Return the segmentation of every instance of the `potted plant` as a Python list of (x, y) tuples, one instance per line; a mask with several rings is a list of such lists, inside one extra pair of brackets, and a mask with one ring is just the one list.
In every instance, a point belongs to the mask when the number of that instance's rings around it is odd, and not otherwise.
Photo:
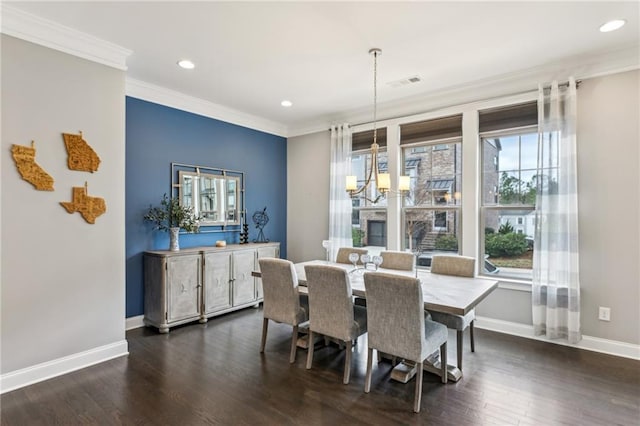
[(165, 192), (160, 203), (160, 207), (156, 207), (150, 206), (148, 212), (144, 215), (144, 219), (155, 224), (155, 229), (169, 231), (170, 237), (170, 251), (179, 251), (178, 233), (181, 228), (188, 232), (199, 232), (199, 222), (200, 217), (194, 214), (193, 208), (181, 205), (177, 198), (168, 198)]

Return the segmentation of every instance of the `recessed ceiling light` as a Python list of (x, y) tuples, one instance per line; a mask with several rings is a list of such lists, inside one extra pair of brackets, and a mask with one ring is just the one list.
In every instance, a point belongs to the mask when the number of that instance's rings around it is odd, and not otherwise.
[(281, 103), (282, 106), (285, 107), (291, 107), (293, 105), (291, 101), (287, 100), (283, 100)]
[(614, 31), (620, 28), (625, 25), (626, 21), (627, 20), (612, 20), (608, 22), (607, 22), (600, 27), (600, 31), (603, 32), (609, 32)]
[(177, 62), (177, 63), (181, 68), (186, 69), (191, 69), (195, 68), (195, 64), (192, 61), (184, 59)]

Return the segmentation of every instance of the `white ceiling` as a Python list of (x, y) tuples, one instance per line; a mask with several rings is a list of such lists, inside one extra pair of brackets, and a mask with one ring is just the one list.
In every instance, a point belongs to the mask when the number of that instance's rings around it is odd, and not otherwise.
[[(379, 60), (378, 95), (381, 117), (400, 111), (407, 113), (457, 100), (474, 100), (483, 94), (535, 88), (541, 78), (566, 79), (570, 74), (582, 78), (616, 70), (638, 68), (640, 47), (639, 6), (637, 2), (249, 2), (3, 2), (12, 6), (132, 50), (127, 62), (127, 77), (169, 89), (276, 123), (293, 135), (324, 128), (331, 122), (371, 119), (373, 94), (372, 58), (367, 52), (372, 47), (380, 47), (383, 53)], [(616, 32), (602, 34), (598, 29), (601, 24), (613, 18), (627, 19), (627, 25)], [(395, 88), (387, 83), (416, 75), (423, 80), (418, 83)], [(175, 65), (180, 58), (189, 58), (197, 65), (194, 70), (184, 70)], [(294, 105), (287, 109), (279, 106), (282, 99), (290, 99)]]

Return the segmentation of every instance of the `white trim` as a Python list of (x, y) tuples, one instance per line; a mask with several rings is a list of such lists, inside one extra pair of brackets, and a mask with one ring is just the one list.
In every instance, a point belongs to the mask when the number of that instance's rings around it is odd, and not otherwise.
[(126, 95), (132, 97), (212, 118), (229, 123), (272, 134), (283, 137), (287, 137), (287, 126), (280, 123), (269, 120), (202, 99), (139, 80), (134, 79), (127, 77), (125, 87)]
[(74, 371), (118, 357), (128, 355), (128, 344), (126, 340), (117, 342), (39, 364), (4, 374), (0, 376), (0, 394), (5, 393), (26, 386)]
[(98, 63), (122, 70), (127, 70), (126, 61), (127, 57), (131, 55), (132, 51), (128, 49), (60, 24), (56, 22), (39, 17), (0, 2), (1, 23), (0, 31), (5, 34)]
[(144, 315), (140, 315), (138, 316), (126, 318), (125, 323), (125, 329), (126, 331), (138, 328), (144, 327), (145, 325), (143, 319), (144, 319)]
[(477, 317), (473, 325), (477, 328), (484, 329), (531, 339), (559, 345), (575, 347), (581, 349), (608, 354), (631, 359), (640, 360), (640, 345), (589, 336), (583, 336), (583, 339), (577, 344), (570, 344), (561, 340), (550, 340), (546, 338), (538, 336), (534, 336), (533, 326), (525, 324), (506, 321), (484, 317)]

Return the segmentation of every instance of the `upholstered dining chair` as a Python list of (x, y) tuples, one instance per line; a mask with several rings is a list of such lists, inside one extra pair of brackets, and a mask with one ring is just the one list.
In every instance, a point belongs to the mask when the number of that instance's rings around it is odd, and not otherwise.
[(291, 261), (274, 258), (260, 258), (259, 263), (262, 277), (263, 293), (263, 325), (260, 352), (264, 353), (269, 320), (293, 326), (290, 354), (290, 363), (295, 362), (297, 346), (298, 328), (300, 324), (308, 320), (308, 296), (298, 294), (298, 280), (294, 265)]
[[(457, 365), (458, 369), (462, 370), (463, 347), (463, 336), (464, 330), (468, 327), (470, 331), (470, 341), (471, 351), (475, 352), (474, 330), (475, 310), (472, 310), (464, 316), (437, 312), (430, 312), (433, 320), (437, 322), (445, 325), (449, 328), (456, 330), (457, 338)], [(474, 277), (475, 271), (475, 258), (471, 257), (454, 255), (434, 255), (431, 261), (431, 274), (449, 275), (465, 277)]]
[(442, 383), (447, 383), (447, 328), (443, 325), (432, 321), (425, 317), (421, 285), (417, 278), (379, 272), (371, 272), (364, 275), (365, 290), (367, 297), (368, 331), (368, 345), (367, 368), (364, 391), (369, 394), (371, 385), (373, 349), (416, 363), (417, 370), (414, 403), (414, 412), (419, 412), (421, 403), (424, 359), (440, 348), (440, 355)]
[[(340, 247), (337, 253), (336, 259), (336, 263), (349, 264), (353, 264), (349, 259), (349, 254), (354, 253), (358, 253), (359, 256), (369, 253), (367, 249), (360, 248), (344, 247)], [(361, 264), (361, 260), (358, 260), (357, 264)]]
[(381, 267), (386, 269), (403, 270), (411, 271), (414, 270), (415, 264), (415, 258), (414, 254), (409, 252), (395, 251), (382, 251), (380, 254), (383, 260), (381, 266)]
[(352, 299), (352, 293), (347, 271), (339, 267), (324, 265), (306, 265), (305, 270), (309, 299), (309, 345), (306, 368), (310, 369), (312, 365), (314, 352), (314, 334), (319, 334), (345, 342), (346, 348), (343, 383), (349, 384), (353, 341), (367, 331), (367, 319), (366, 308), (359, 306), (354, 306)]

